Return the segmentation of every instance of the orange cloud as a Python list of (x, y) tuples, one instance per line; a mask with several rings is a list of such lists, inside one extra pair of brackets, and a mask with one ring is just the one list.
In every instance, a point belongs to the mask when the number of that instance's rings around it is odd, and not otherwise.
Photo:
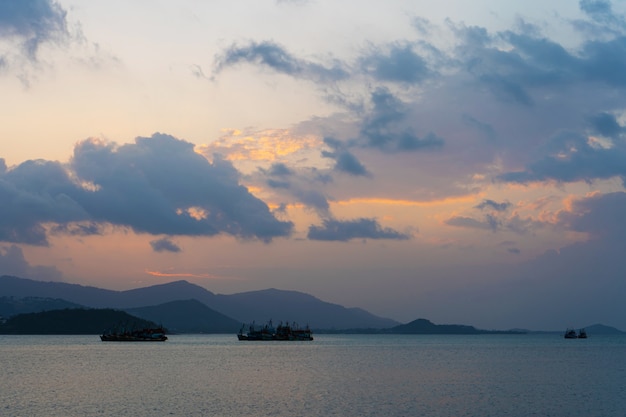
[(210, 143), (197, 146), (196, 151), (208, 157), (215, 153), (222, 154), (225, 159), (232, 161), (274, 161), (280, 158), (313, 150), (317, 153), (323, 141), (312, 135), (301, 136), (293, 135), (288, 129), (272, 129), (255, 132), (244, 133), (238, 130), (231, 129), (226, 131), (225, 135)]
[(408, 200), (384, 198), (356, 198), (333, 202), (335, 204), (342, 205), (365, 204), (393, 205), (398, 206), (406, 206), (429, 207), (444, 205), (466, 203), (472, 203), (479, 197), (475, 195), (464, 195), (466, 196), (451, 197), (438, 200), (424, 201)]
[(210, 274), (204, 274), (182, 273), (167, 273), (158, 271), (144, 270), (149, 275), (159, 277), (181, 277), (198, 278), (219, 279), (223, 279), (225, 278)]

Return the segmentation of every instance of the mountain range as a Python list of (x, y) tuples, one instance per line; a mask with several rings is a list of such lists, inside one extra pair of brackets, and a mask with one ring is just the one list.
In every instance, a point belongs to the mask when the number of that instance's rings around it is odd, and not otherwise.
[[(323, 301), (311, 295), (295, 291), (272, 289), (239, 293), (230, 295), (216, 294), (202, 287), (183, 280), (124, 291), (116, 291), (81, 285), (56, 282), (45, 282), (4, 275), (0, 279), (0, 324), (7, 318), (21, 314), (68, 309), (113, 309), (123, 311), (135, 317), (165, 326), (172, 333), (229, 333), (238, 331), (242, 325), (252, 323), (263, 324), (268, 321), (296, 323), (327, 332), (419, 334), (470, 334), (503, 333), (498, 331), (485, 331), (466, 325), (435, 324), (425, 319), (418, 319), (404, 325), (394, 320), (377, 316), (358, 308), (349, 308)], [(619, 329), (597, 324), (587, 327), (588, 334), (624, 334)], [(511, 330), (506, 333), (530, 333), (530, 330)]]
[[(64, 309), (73, 306), (96, 308), (112, 308), (126, 311), (139, 317), (159, 323), (181, 332), (187, 332), (207, 330), (213, 332), (238, 330), (242, 323), (263, 323), (269, 320), (295, 322), (318, 329), (377, 328), (388, 328), (400, 324), (395, 320), (379, 317), (359, 308), (349, 308), (326, 302), (305, 293), (271, 289), (227, 295), (213, 293), (200, 286), (182, 280), (158, 285), (123, 291), (116, 291), (75, 284), (55, 282), (45, 282), (4, 275), (0, 277), (0, 315), (8, 316), (18, 311), (23, 313), (47, 310), (53, 300)], [(23, 302), (26, 297), (30, 303)]]

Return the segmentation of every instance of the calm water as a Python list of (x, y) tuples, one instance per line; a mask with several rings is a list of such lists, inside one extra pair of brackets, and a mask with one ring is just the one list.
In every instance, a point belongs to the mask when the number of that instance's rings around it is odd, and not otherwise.
[(237, 342), (235, 335), (172, 335), (166, 343), (103, 343), (95, 336), (0, 336), (0, 416), (399, 416), (626, 416), (626, 337), (591, 336), (586, 340), (566, 340), (556, 335), (490, 336), (415, 336), (315, 335), (314, 342)]

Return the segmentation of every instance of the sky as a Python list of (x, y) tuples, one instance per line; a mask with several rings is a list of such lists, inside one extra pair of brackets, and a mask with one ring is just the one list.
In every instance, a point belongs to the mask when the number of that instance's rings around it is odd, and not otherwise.
[(216, 293), (228, 294), (272, 288), (301, 291), (330, 302), (361, 309), (405, 323), (421, 317), (437, 323), (461, 323), (487, 329), (527, 328), (545, 330), (602, 323), (626, 330), (626, 0), (355, 1), (295, 0), (214, 1), (184, 0), (95, 1), (91, 0), (0, 0), (0, 274), (125, 290), (184, 279)]

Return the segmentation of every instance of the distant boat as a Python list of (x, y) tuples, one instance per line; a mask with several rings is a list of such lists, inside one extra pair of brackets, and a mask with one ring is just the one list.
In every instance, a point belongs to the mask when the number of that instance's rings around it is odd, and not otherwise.
[(133, 342), (159, 342), (168, 340), (167, 336), (165, 336), (165, 329), (161, 327), (156, 328), (146, 328), (139, 330), (126, 331), (128, 330), (106, 332), (100, 336), (101, 341)]
[(577, 338), (586, 339), (587, 337), (587, 335), (585, 329), (583, 328), (584, 329), (580, 329), (578, 334), (577, 337)]
[(564, 336), (564, 338), (569, 339), (574, 339), (578, 338), (578, 336), (575, 330), (570, 328), (568, 328), (565, 333)]
[(237, 335), (239, 341), (309, 341), (313, 340), (312, 332), (308, 326), (301, 328), (295, 323), (289, 324), (282, 324), (282, 321), (275, 329), (272, 322), (271, 319), (267, 324), (261, 327), (256, 327), (254, 323), (250, 324), (247, 328), (244, 324)]

